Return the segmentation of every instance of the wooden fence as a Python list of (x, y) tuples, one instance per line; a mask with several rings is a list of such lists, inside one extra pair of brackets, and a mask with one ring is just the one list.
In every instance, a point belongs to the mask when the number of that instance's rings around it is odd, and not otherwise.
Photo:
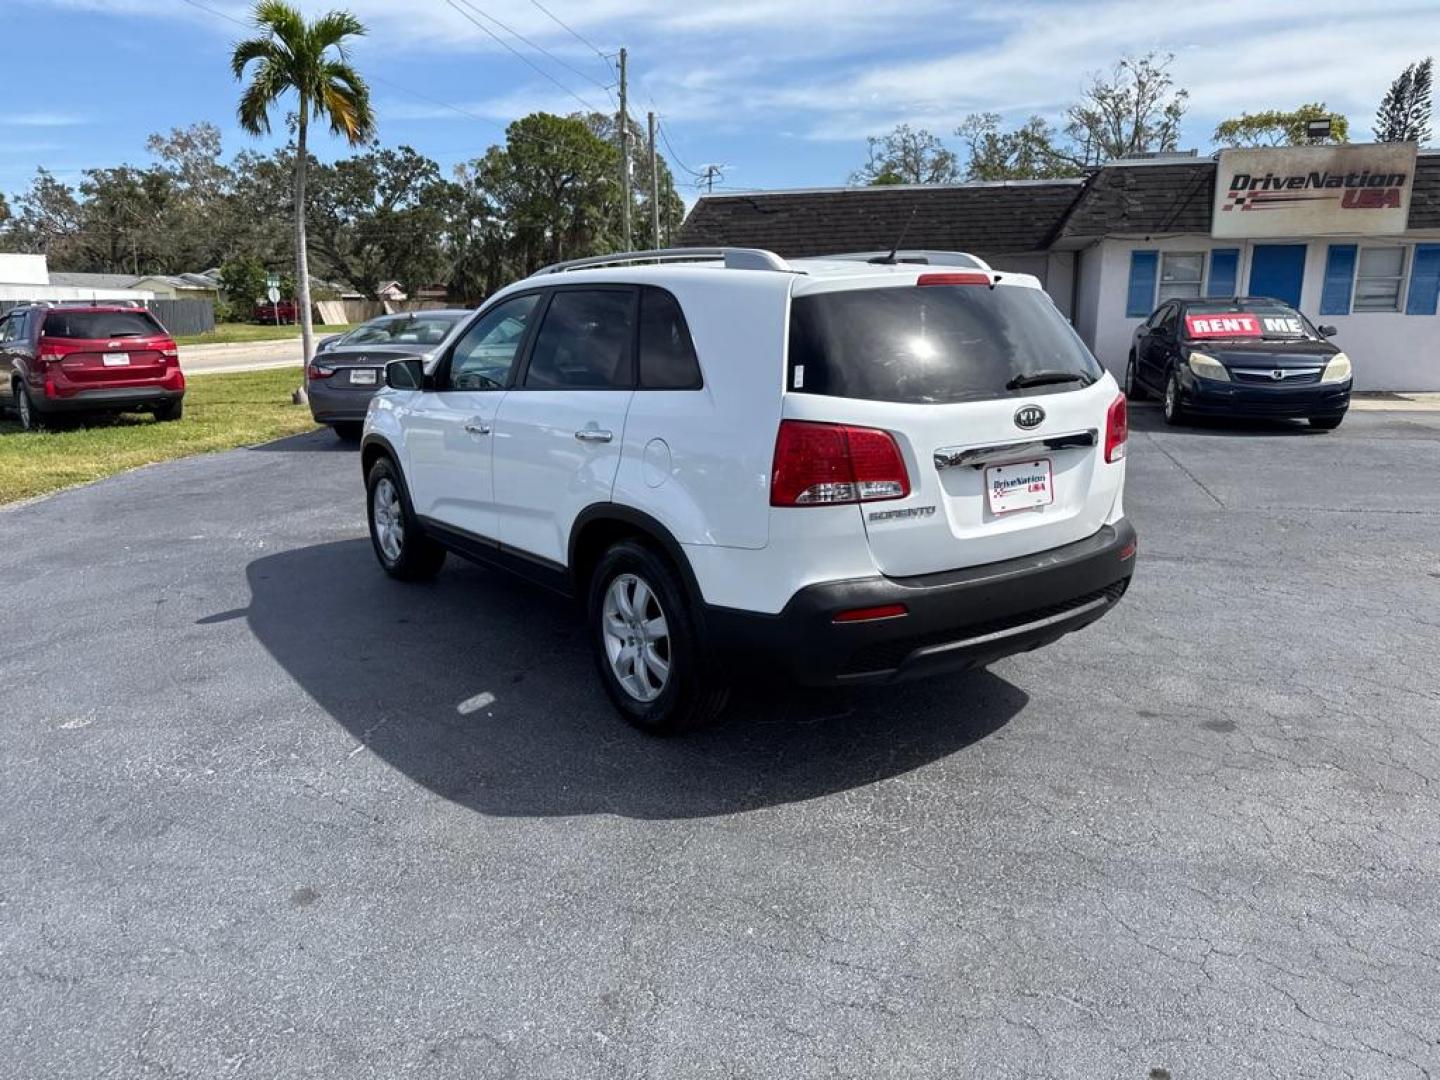
[[(204, 333), (214, 330), (216, 324), (213, 301), (206, 299), (157, 299), (146, 302), (148, 309), (170, 334), (180, 336)], [(35, 302), (27, 300), (0, 300), (0, 316), (17, 306)], [(55, 303), (73, 306), (84, 302), (69, 300)], [(102, 305), (115, 302), (101, 301), (94, 302)]]

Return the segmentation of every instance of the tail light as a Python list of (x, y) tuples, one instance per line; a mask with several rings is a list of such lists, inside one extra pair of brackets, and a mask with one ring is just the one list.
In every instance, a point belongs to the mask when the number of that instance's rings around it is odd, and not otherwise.
[(908, 475), (895, 438), (883, 430), (835, 424), (785, 420), (780, 425), (773, 462), (770, 505), (775, 506), (835, 505), (905, 498), (911, 491)]
[(964, 271), (962, 272), (934, 273), (921, 274), (917, 280), (917, 286), (993, 285), (991, 276), (987, 273), (979, 271)]
[(307, 367), (307, 375), (310, 380), (318, 380), (330, 378), (336, 373), (334, 368), (319, 366), (321, 365), (312, 364)]
[(44, 370), (48, 364), (59, 364), (68, 352), (66, 348), (42, 339), (39, 344), (37, 352), (37, 361), (40, 369)]
[(1125, 457), (1128, 438), (1128, 418), (1126, 397), (1122, 394), (1113, 401), (1108, 410), (1105, 440), (1105, 461), (1111, 463), (1119, 461)]
[(163, 363), (167, 364), (174, 363), (178, 365), (179, 361), (178, 347), (172, 342), (167, 346), (162, 346), (160, 350)]

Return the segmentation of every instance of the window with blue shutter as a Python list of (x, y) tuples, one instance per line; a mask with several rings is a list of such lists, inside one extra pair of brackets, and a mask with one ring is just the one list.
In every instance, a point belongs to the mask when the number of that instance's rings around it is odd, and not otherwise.
[(1239, 249), (1213, 249), (1210, 254), (1210, 271), (1207, 292), (1208, 297), (1232, 297), (1236, 295), (1238, 279)]
[(1420, 244), (1415, 247), (1410, 285), (1405, 308), (1406, 315), (1435, 315), (1437, 311), (1437, 302), (1440, 298), (1440, 244)]
[(1331, 244), (1328, 249), (1319, 313), (1323, 315), (1350, 315), (1351, 297), (1357, 257), (1357, 246), (1353, 244)]
[(1154, 250), (1133, 250), (1131, 254), (1126, 310), (1127, 317), (1147, 317), (1153, 309), (1158, 272), (1158, 252)]

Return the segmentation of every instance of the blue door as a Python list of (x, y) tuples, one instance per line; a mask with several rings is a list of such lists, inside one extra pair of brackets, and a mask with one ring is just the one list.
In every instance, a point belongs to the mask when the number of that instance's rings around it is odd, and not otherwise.
[(1257, 245), (1253, 247), (1248, 295), (1258, 297), (1268, 297), (1283, 301), (1296, 308), (1300, 305), (1307, 245)]

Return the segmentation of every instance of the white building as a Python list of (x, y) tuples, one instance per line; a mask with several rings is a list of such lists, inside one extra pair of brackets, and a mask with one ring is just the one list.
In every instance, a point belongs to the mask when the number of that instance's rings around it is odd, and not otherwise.
[(88, 279), (65, 281), (65, 275), (51, 275), (44, 255), (0, 253), (0, 304), (37, 300), (58, 301), (145, 301), (153, 299), (155, 294), (149, 290), (128, 287), (136, 279), (132, 276), (112, 275), (73, 275), (69, 277)]
[(765, 247), (790, 256), (887, 249), (902, 237), (905, 248), (972, 251), (999, 269), (1035, 274), (1101, 361), (1120, 378), (1135, 329), (1162, 299), (1179, 296), (1270, 296), (1290, 302), (1317, 323), (1336, 326), (1336, 340), (1353, 359), (1359, 390), (1440, 390), (1440, 154), (1398, 144), (1229, 151), (1211, 159), (1179, 156), (1104, 166), (1082, 180), (960, 185), (893, 186), (705, 196), (681, 229), (682, 244)]

